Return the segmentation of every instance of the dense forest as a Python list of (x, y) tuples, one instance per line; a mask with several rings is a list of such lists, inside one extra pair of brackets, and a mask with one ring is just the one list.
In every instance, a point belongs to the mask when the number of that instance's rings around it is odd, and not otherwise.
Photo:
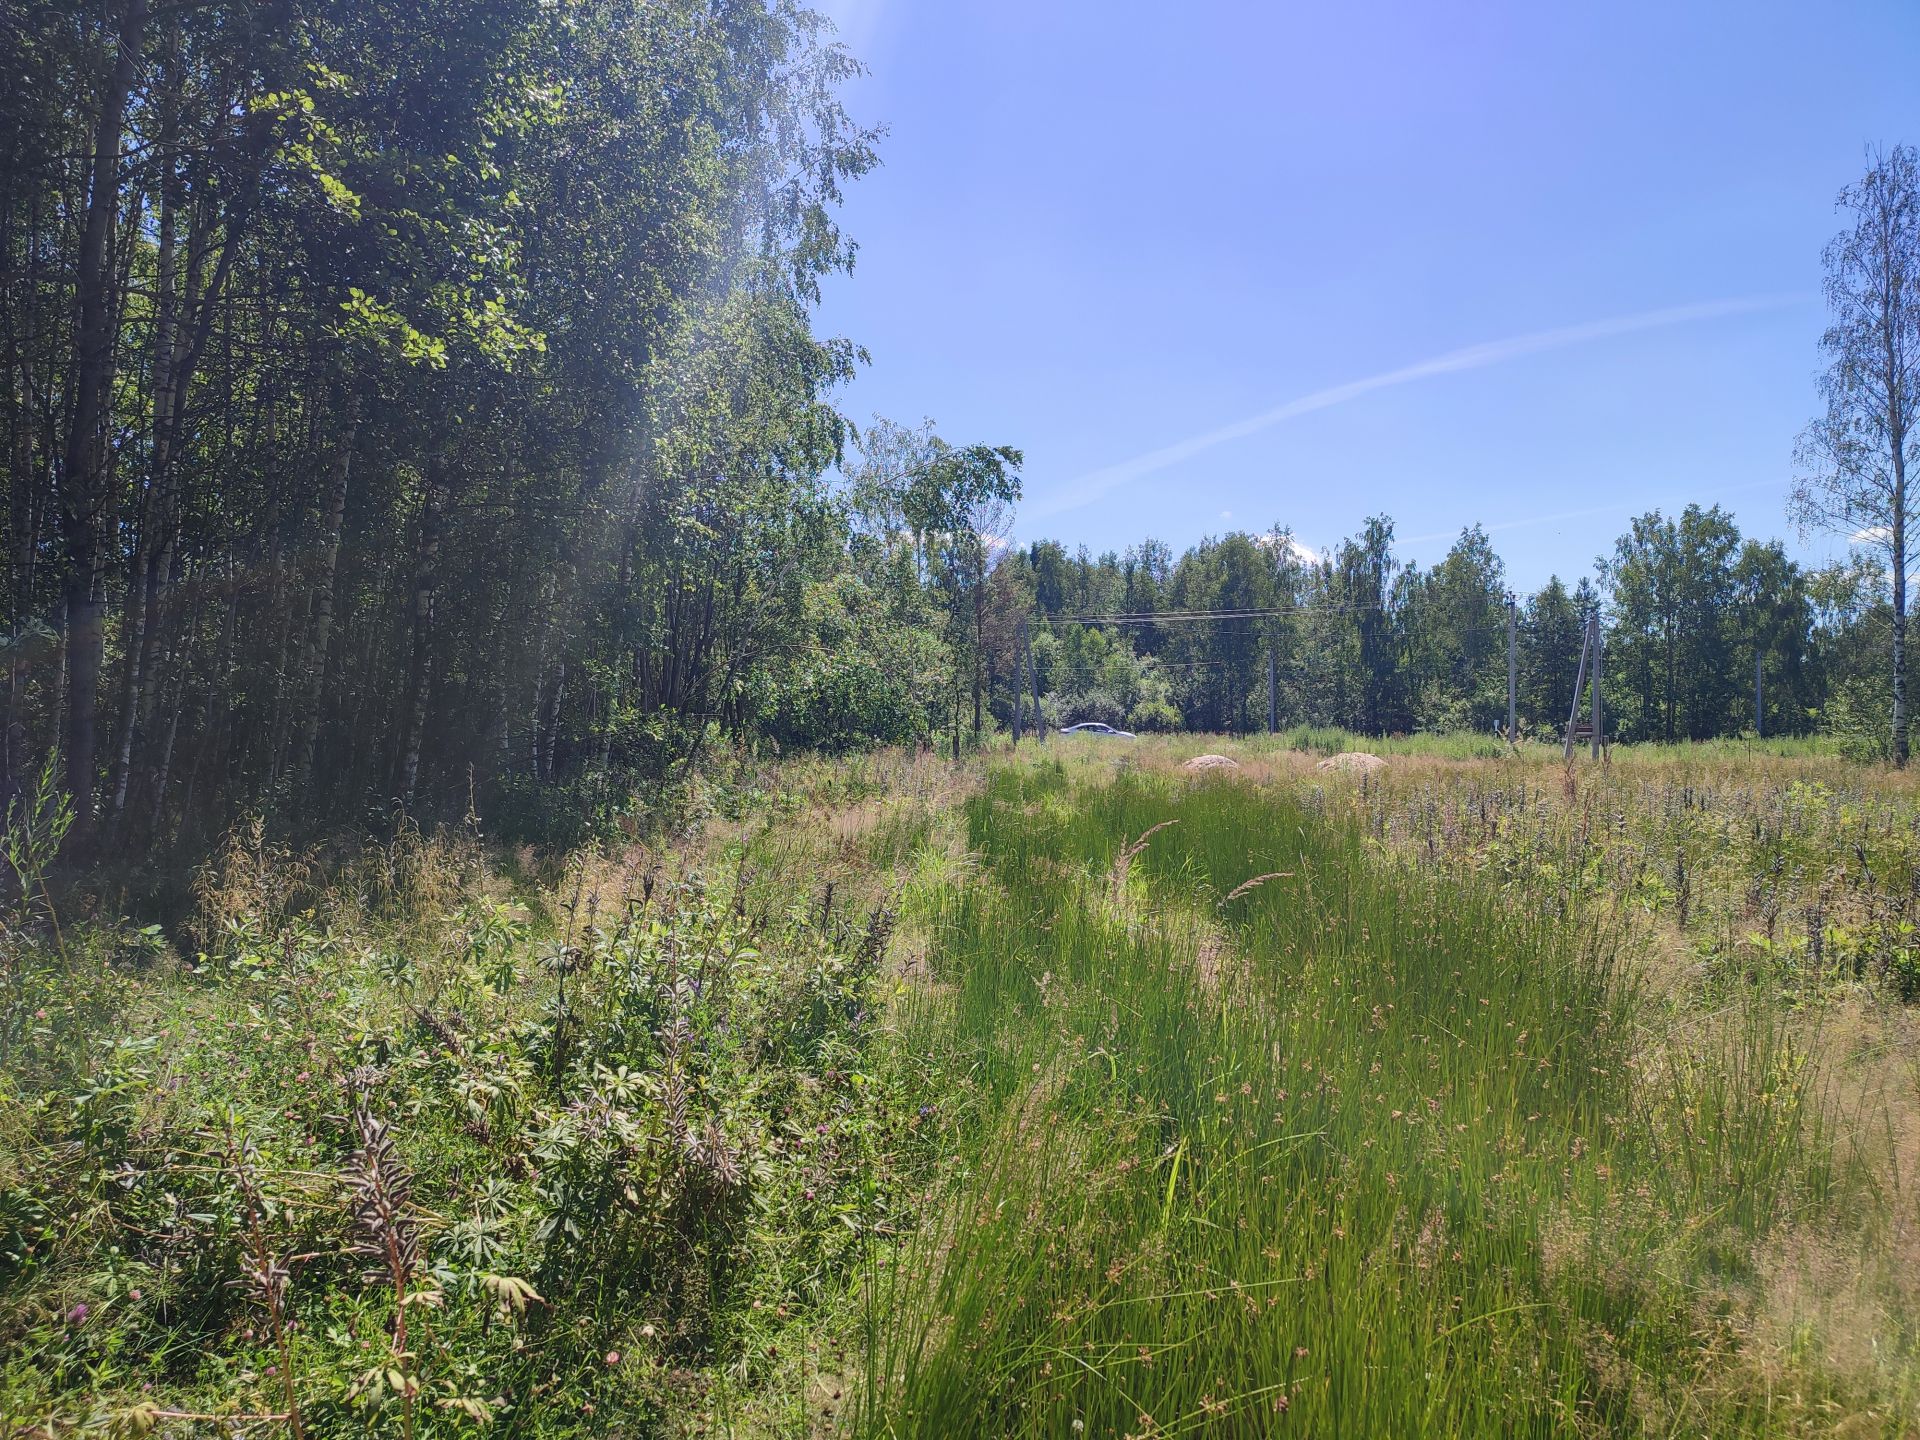
[[(1485, 530), (1468, 527), (1441, 561), (1426, 569), (1395, 559), (1392, 521), (1379, 516), (1323, 556), (1307, 551), (1284, 530), (1207, 541), (1176, 559), (1156, 542), (1096, 558), (1044, 542), (1010, 557), (994, 573), (1015, 624), (1031, 608), (1043, 618), (1032, 647), (1053, 721), (1090, 718), (1148, 729), (1256, 730), (1267, 725), (1271, 652), (1276, 720), (1374, 733), (1493, 729), (1506, 723), (1509, 597), (1521, 734), (1550, 735), (1567, 722), (1587, 618), (1598, 609), (1605, 628), (1603, 685), (1609, 735), (1626, 741), (1696, 739), (1752, 732), (1758, 673), (1762, 732), (1771, 735), (1838, 734), (1865, 751), (1885, 744), (1884, 655), (1889, 615), (1880, 572), (1864, 560), (1808, 571), (1777, 542), (1744, 538), (1723, 509), (1689, 506), (1676, 518), (1653, 512), (1635, 519), (1594, 571), (1570, 587), (1555, 577), (1532, 595), (1514, 596)], [(1012, 669), (1004, 670), (1005, 714), (1011, 719)]]
[(694, 747), (710, 722), (738, 729), (793, 707), (822, 633), (867, 620), (844, 589), (849, 532), (823, 480), (847, 433), (825, 396), (856, 360), (851, 345), (814, 336), (807, 317), (821, 276), (853, 258), (830, 213), (841, 185), (873, 164), (872, 135), (848, 120), (835, 91), (853, 63), (794, 5), (463, 0), (403, 12), (367, 4), (8, 5), (0, 249), (4, 250), (9, 674), (5, 786), (58, 746), (82, 830), (109, 846), (140, 847), (255, 804), (314, 820), (373, 804), (542, 785), (593, 764), (649, 770)]
[[(616, 813), (716, 743), (839, 749), (878, 741), (973, 745), (1039, 689), (1049, 723), (1096, 718), (1148, 729), (1248, 730), (1278, 718), (1379, 732), (1491, 727), (1505, 719), (1507, 578), (1486, 534), (1474, 527), (1430, 570), (1400, 562), (1384, 517), (1322, 555), (1279, 530), (1212, 539), (1179, 556), (1154, 541), (1101, 557), (1011, 539), (1023, 457), (1006, 437), (952, 444), (929, 425), (851, 424), (834, 393), (864, 357), (854, 341), (815, 333), (820, 281), (856, 257), (834, 216), (843, 187), (876, 164), (878, 135), (843, 109), (840, 85), (859, 68), (821, 20), (786, 0), (446, 0), (405, 14), (367, 3), (111, 0), (60, 7), (4, 0), (8, 84), (0, 92), (0, 416), (7, 456), (0, 808), (58, 777), (74, 806), (76, 847), (125, 854), (202, 843), (251, 810), (311, 831), (404, 807), (534, 833)], [(1776, 543), (1742, 537), (1718, 508), (1637, 518), (1592, 574), (1517, 601), (1520, 715), (1539, 734), (1565, 715), (1586, 614), (1603, 614), (1610, 729), (1625, 740), (1828, 730), (1883, 747), (1886, 634), (1903, 611), (1872, 564), (1806, 572)]]

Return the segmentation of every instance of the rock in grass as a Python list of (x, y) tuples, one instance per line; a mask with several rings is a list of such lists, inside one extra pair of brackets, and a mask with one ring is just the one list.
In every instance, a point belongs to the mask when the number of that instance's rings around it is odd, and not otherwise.
[(1343, 773), (1365, 775), (1370, 774), (1385, 766), (1387, 762), (1383, 757), (1366, 752), (1349, 751), (1339, 753), (1319, 762), (1315, 768), (1320, 771), (1337, 771)]
[(1222, 769), (1239, 769), (1238, 762), (1224, 755), (1209, 753), (1196, 756), (1184, 762), (1181, 768), (1188, 773), (1199, 773)]

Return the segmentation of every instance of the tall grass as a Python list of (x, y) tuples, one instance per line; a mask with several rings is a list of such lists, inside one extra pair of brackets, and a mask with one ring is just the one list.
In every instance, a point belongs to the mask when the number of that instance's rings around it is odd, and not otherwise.
[[(1573, 781), (1536, 752), (1486, 761), (1400, 753), (1372, 776), (1319, 772), (1309, 754), (1196, 739), (1059, 745), (959, 768), (927, 755), (740, 765), (695, 796), (678, 837), (556, 857), (401, 831), (361, 854), (293, 855), (249, 828), (200, 877), (194, 921), (175, 936), (5, 899), (0, 931), (0, 1432), (619, 1435), (1766, 1434), (1910, 1435), (1920, 1411), (1920, 1032), (1895, 1000), (1920, 892), (1912, 781), (1815, 759), (1583, 767)], [(1689, 947), (1644, 987), (1621, 963), (1656, 939)], [(1242, 756), (1223, 782), (1177, 769), (1203, 742)]]
[(1768, 1400), (1753, 1387), (1710, 1380), (1729, 1369), (1698, 1301), (1702, 1274), (1732, 1272), (1784, 1212), (1821, 1201), (1829, 1181), (1809, 1075), (1765, 1020), (1733, 1028), (1653, 1075), (1635, 1045), (1636, 991), (1616, 970), (1616, 937), (1563, 925), (1480, 884), (1429, 883), (1373, 863), (1361, 827), (1318, 819), (1283, 794), (1134, 773), (1083, 781), (1052, 762), (999, 770), (968, 812), (985, 875), (948, 893), (935, 930), (930, 983), (902, 1008), (903, 1041), (944, 1066), (955, 1154), (917, 1243), (870, 1279), (871, 1341), (862, 1429), (888, 1435), (1460, 1434), (1768, 1433)]

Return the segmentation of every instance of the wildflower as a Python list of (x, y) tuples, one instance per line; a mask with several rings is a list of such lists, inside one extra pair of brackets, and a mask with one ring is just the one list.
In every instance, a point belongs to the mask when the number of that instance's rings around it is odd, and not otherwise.
[(617, 1366), (620, 1362), (621, 1358), (620, 1353), (616, 1351), (608, 1351), (605, 1356), (605, 1364), (609, 1367)]
[(74, 1305), (69, 1312), (67, 1318), (70, 1323), (76, 1325), (83, 1323), (89, 1314), (89, 1306), (83, 1302)]

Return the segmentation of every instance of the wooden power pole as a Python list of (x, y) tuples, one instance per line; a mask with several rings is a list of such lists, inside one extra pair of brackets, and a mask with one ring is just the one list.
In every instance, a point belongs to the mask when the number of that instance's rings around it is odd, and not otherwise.
[[(1571, 761), (1576, 741), (1584, 735), (1589, 741), (1591, 758), (1598, 760), (1601, 752), (1603, 719), (1601, 693), (1601, 633), (1598, 613), (1589, 617), (1583, 636), (1583, 645), (1567, 725), (1564, 746), (1565, 759)], [(1588, 685), (1590, 674), (1591, 680), (1589, 719), (1584, 727), (1580, 721), (1582, 692)]]
[(1600, 758), (1602, 739), (1602, 705), (1601, 676), (1602, 642), (1599, 617), (1597, 611), (1589, 620), (1592, 654), (1590, 742), (1590, 758), (1596, 760)]
[(1034, 722), (1037, 739), (1043, 744), (1047, 737), (1047, 727), (1041, 705), (1041, 694), (1031, 640), (1028, 646), (1027, 659), (1032, 693)]
[(1509, 591), (1506, 598), (1507, 612), (1507, 707), (1506, 738), (1510, 746), (1517, 744), (1517, 633), (1516, 600), (1513, 592)]
[(1022, 737), (1022, 713), (1024, 697), (1024, 687), (1019, 672), (1019, 662), (1016, 660), (1011, 711), (1011, 742), (1016, 750)]

